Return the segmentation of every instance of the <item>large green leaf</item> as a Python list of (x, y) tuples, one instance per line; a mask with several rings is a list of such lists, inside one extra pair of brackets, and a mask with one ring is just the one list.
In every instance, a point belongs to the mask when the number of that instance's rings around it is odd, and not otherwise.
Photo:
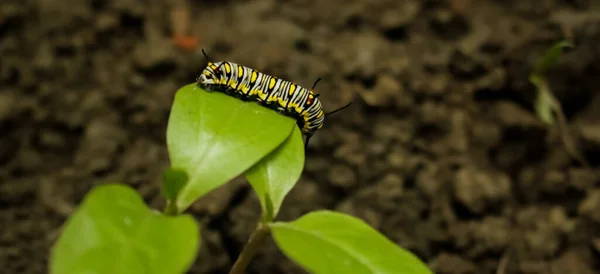
[(181, 190), (177, 198), (177, 206), (179, 211), (183, 211), (194, 201), (208, 192), (226, 183), (252, 166), (280, 145), (291, 133), (295, 125), (294, 119), (285, 116), (252, 102), (244, 102), (238, 99), (216, 92), (206, 92), (195, 84), (190, 84), (183, 87), (177, 92), (171, 112), (167, 132), (167, 141), (171, 163), (174, 168), (185, 170), (189, 176), (189, 181)]
[(309, 213), (292, 222), (277, 222), (269, 224), (277, 245), (286, 255), (311, 273), (342, 273), (346, 274), (373, 273), (406, 274), (429, 274), (433, 273), (415, 255), (399, 247), (377, 231), (358, 218), (338, 212), (324, 210)]
[(263, 212), (263, 219), (266, 221), (272, 221), (277, 215), (285, 197), (294, 186), (300, 177), (304, 166), (304, 147), (301, 133), (298, 127), (294, 127), (292, 134), (287, 138), (285, 142), (255, 165), (245, 172), (246, 177), (260, 199)]
[(199, 230), (195, 221), (191, 216), (183, 215), (172, 217), (162, 215), (150, 209), (133, 189), (124, 185), (102, 185), (92, 190), (86, 197), (82, 204), (66, 223), (63, 231), (52, 250), (50, 261), (50, 274), (90, 273), (135, 274), (135, 273), (156, 274), (183, 273), (188, 269), (196, 256), (200, 243)]

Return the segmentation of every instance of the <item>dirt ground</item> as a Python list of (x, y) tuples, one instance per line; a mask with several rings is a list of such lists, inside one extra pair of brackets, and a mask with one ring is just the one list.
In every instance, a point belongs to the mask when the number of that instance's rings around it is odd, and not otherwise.
[[(190, 29), (200, 42), (198, 51), (190, 52), (173, 47), (169, 6), (155, 1), (4, 0), (0, 2), (0, 264), (5, 273), (46, 273), (48, 252), (62, 224), (89, 189), (107, 179), (134, 185), (154, 208), (162, 207), (159, 185), (160, 171), (169, 164), (164, 134), (174, 93), (179, 87), (193, 82), (205, 63), (199, 49), (204, 48), (213, 59), (238, 62), (308, 86), (318, 77), (324, 78), (317, 86), (326, 109), (334, 109), (355, 98), (354, 106), (327, 119), (325, 127), (311, 140), (304, 176), (286, 200), (279, 219), (291, 220), (315, 209), (335, 209), (358, 216), (426, 261), (439, 274), (495, 273), (499, 267), (506, 273), (600, 273), (600, 148), (600, 2), (589, 0), (407, 0), (403, 1), (331, 0), (189, 1), (192, 14)], [(227, 273), (258, 219), (261, 207), (250, 187), (237, 179), (194, 204), (190, 211), (203, 222), (204, 245), (190, 273)], [(567, 36), (574, 39), (576, 47), (566, 53), (551, 74), (551, 88), (564, 107), (571, 134), (592, 167), (584, 167), (563, 148), (558, 132), (543, 125), (535, 116), (533, 105), (535, 89), (527, 80), (535, 59), (554, 42)], [(268, 241), (251, 265), (248, 273), (305, 273)]]

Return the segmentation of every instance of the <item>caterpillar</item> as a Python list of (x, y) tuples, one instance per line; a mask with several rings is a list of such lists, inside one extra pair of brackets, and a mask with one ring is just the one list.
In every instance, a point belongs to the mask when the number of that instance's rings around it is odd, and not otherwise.
[(325, 117), (351, 106), (352, 101), (346, 105), (332, 111), (325, 113), (321, 102), (318, 98), (320, 94), (314, 92), (316, 85), (322, 79), (318, 78), (310, 89), (301, 86), (295, 83), (275, 77), (236, 63), (226, 61), (216, 62), (211, 62), (207, 54), (201, 49), (208, 63), (196, 80), (197, 84), (208, 92), (218, 91), (247, 102), (252, 101), (296, 120), (299, 128), (305, 137), (305, 149), (307, 148), (310, 138), (323, 126)]

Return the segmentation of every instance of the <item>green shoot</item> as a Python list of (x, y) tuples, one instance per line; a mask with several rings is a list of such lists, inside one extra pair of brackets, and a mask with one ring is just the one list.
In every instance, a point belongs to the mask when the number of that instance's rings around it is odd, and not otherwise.
[(275, 221), (285, 198), (298, 181), (303, 170), (305, 158), (302, 135), (294, 120), (254, 103), (246, 102), (215, 92), (210, 93), (190, 83), (178, 90), (173, 105), (167, 130), (167, 144), (172, 167), (164, 171), (162, 187), (167, 204), (163, 214), (145, 207), (140, 195), (126, 186), (104, 186), (93, 190), (65, 226), (63, 233), (54, 247), (51, 259), (51, 273), (184, 273), (190, 266), (200, 246), (198, 226), (192, 217), (183, 213), (191, 204), (209, 192), (240, 175), (245, 175), (261, 203), (262, 216), (248, 242), (231, 269), (231, 274), (242, 274), (259, 249), (264, 238), (273, 235), (278, 246), (289, 258), (313, 273), (388, 273), (425, 274), (433, 273), (417, 257), (400, 247), (356, 217), (329, 211), (318, 211), (307, 214), (292, 222)]
[(556, 43), (546, 51), (540, 60), (536, 64), (534, 70), (529, 77), (529, 81), (537, 88), (537, 95), (534, 108), (539, 119), (547, 125), (556, 126), (559, 132), (563, 144), (570, 155), (584, 165), (590, 166), (580, 152), (568, 131), (566, 118), (559, 102), (552, 93), (547, 79), (546, 74), (558, 61), (565, 48), (573, 48), (572, 42), (564, 40)]

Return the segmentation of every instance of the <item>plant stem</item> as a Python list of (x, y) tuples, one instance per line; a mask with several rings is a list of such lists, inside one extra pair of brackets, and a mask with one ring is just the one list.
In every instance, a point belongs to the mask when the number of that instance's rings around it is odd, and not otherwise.
[(260, 222), (250, 237), (236, 261), (233, 266), (229, 274), (243, 274), (245, 270), (257, 252), (263, 239), (270, 234), (270, 229), (264, 222)]
[(166, 205), (164, 211), (163, 211), (165, 215), (169, 215), (173, 216), (178, 214), (178, 210), (177, 207), (176, 202), (171, 200), (167, 200)]

